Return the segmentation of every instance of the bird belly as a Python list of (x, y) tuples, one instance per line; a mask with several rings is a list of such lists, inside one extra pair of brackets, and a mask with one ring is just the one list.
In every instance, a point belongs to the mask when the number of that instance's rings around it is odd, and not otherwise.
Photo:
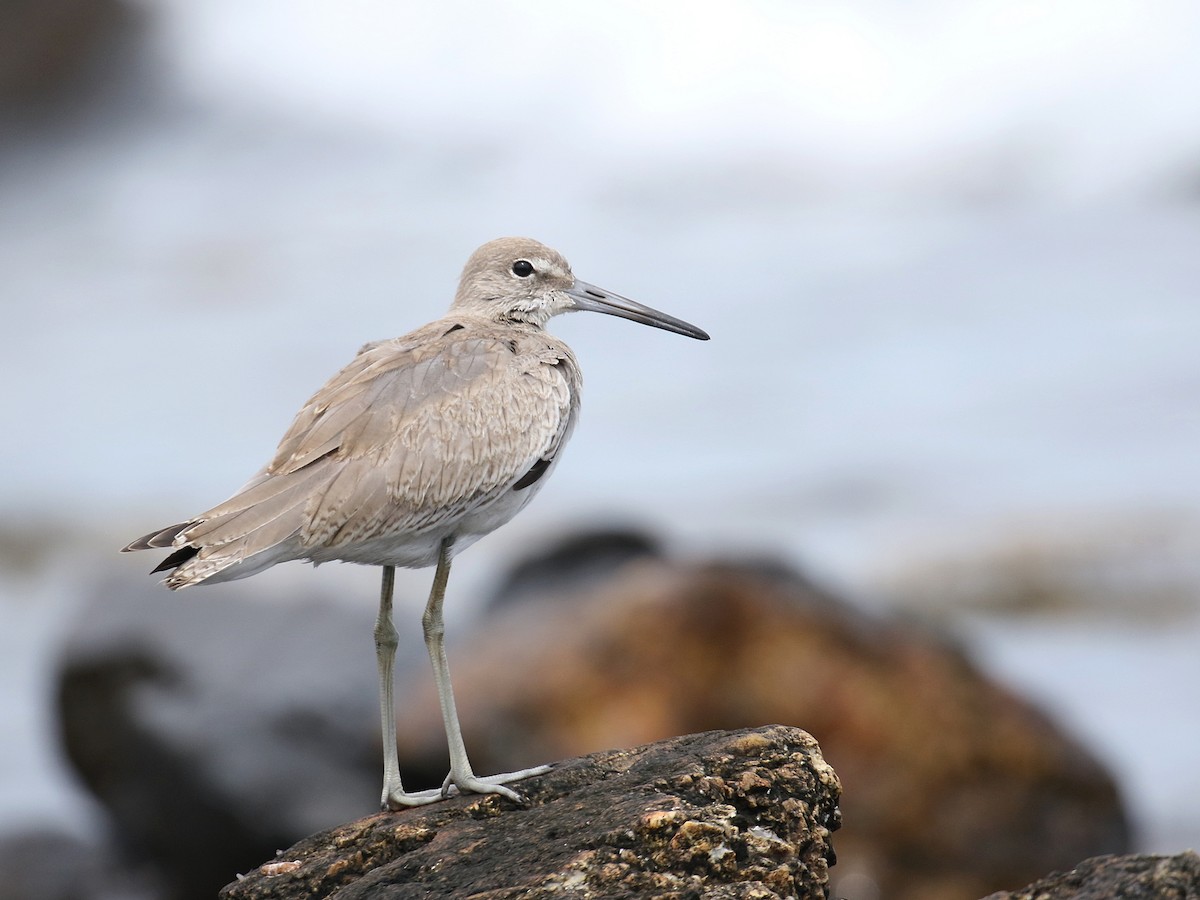
[(456, 549), (461, 549), (458, 545), (463, 539), (469, 539), (471, 543), (505, 524), (526, 506), (541, 487), (539, 482), (520, 490), (508, 489), (491, 500), (468, 512), (459, 519), (454, 529)]
[(404, 568), (422, 568), (436, 564), (441, 543), (449, 532), (444, 527), (417, 533), (411, 533), (395, 536), (383, 536), (334, 547), (315, 547), (306, 558), (316, 564), (332, 561), (339, 561), (378, 566), (388, 565)]
[[(427, 529), (395, 535), (384, 535), (338, 546), (313, 548), (306, 558), (315, 563), (341, 561), (372, 565), (390, 565), (403, 568), (421, 568), (436, 565), (441, 544), (447, 538), (453, 538), (453, 551), (455, 555), (509, 521), (526, 506), (542, 485), (540, 481), (520, 490), (506, 489), (476, 506), (466, 509), (449, 519)], [(553, 468), (553, 464), (546, 471), (547, 476)]]

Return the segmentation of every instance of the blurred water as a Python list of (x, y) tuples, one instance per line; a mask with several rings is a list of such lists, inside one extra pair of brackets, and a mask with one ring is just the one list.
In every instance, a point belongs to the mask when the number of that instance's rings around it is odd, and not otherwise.
[[(520, 519), (477, 547), (456, 573), (455, 591), (466, 598), (548, 527), (607, 518), (650, 522), (690, 552), (780, 552), (863, 597), (877, 592), (880, 573), (932, 558), (965, 535), (1006, 537), (1018, 522), (1123, 520), (1160, 512), (1193, 521), (1199, 509), (1200, 206), (1195, 201), (1200, 159), (1200, 62), (1185, 39), (1200, 23), (1200, 9), (1187, 2), (1056, 4), (727, 3), (700, 16), (680, 3), (568, 11), (547, 2), (414, 8), (364, 0), (336, 5), (175, 1), (146, 5), (154, 16), (141, 93), (74, 132), (6, 148), (0, 175), (0, 374), (8, 439), (0, 443), (0, 511), (6, 536), (69, 525), (81, 545), (110, 545), (222, 499), (263, 462), (297, 406), (364, 341), (399, 334), (443, 312), (469, 250), (499, 233), (529, 233), (564, 251), (580, 276), (700, 324), (714, 337), (705, 345), (605, 317), (567, 317), (551, 327), (574, 346), (588, 378), (583, 422), (552, 483)], [(1195, 674), (1148, 629), (1099, 638), (1089, 626), (1066, 648), (1054, 628), (1013, 639), (1009, 625), (979, 632), (982, 656), (1008, 679), (1040, 686), (1073, 725), (1102, 741), (1109, 723), (1136, 709), (1148, 731), (1171, 714), (1172, 750), (1111, 740), (1102, 751), (1148, 790), (1138, 814), (1155, 840), (1200, 843), (1200, 821), (1165, 784), (1180, 776), (1178, 748), (1200, 746), (1200, 719), (1155, 706), (1155, 691), (1098, 696), (1085, 665), (1046, 665), (1061, 653), (1141, 674), (1171, 699)], [(0, 818), (71, 808), (47, 756), (43, 673), (82, 570), (48, 580), (5, 576), (4, 733)]]

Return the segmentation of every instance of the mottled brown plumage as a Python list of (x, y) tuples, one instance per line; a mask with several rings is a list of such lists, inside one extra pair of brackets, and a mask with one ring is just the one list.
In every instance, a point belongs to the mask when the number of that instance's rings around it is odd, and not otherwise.
[(385, 743), (393, 748), (385, 763), (384, 805), (394, 806), (437, 798), (404, 793), (394, 763), (394, 725), (390, 729), (391, 655), (395, 640), (390, 617), (392, 567), (439, 566), (424, 623), (451, 746), (451, 774), (446, 787), (513, 794), (501, 784), (511, 776), (475, 779), (461, 745), (441, 640), (441, 598), (452, 556), (519, 513), (545, 482), (577, 419), (581, 381), (577, 362), (567, 346), (543, 330), (550, 317), (573, 310), (602, 311), (705, 340), (708, 336), (694, 326), (576, 280), (562, 255), (529, 238), (503, 238), (481, 246), (468, 260), (449, 314), (402, 337), (369, 344), (308, 401), (285, 434), (270, 462), (231, 498), (184, 523), (149, 533), (123, 549), (171, 548), (173, 552), (154, 571), (171, 570), (164, 583), (173, 589), (246, 577), (285, 560), (344, 561), (384, 566), (384, 587), (376, 635), (382, 684)]

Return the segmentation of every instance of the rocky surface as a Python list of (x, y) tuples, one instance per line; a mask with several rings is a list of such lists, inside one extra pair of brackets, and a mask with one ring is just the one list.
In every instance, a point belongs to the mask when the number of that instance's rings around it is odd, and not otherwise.
[(521, 783), (524, 806), (493, 796), (458, 797), (430, 806), (368, 817), (305, 839), (222, 891), (223, 900), (270, 900), (451, 897), (506, 898), (594, 897), (717, 898), (825, 898), (834, 855), (830, 839), (839, 822), (837, 778), (810, 736), (795, 728), (770, 727), (739, 732), (692, 735), (633, 749), (601, 753), (557, 765), (549, 774)]
[(1200, 896), (1200, 857), (1194, 852), (1186, 852), (1173, 856), (1132, 855), (1128, 856), (1103, 856), (1084, 861), (1069, 872), (1052, 874), (1022, 889), (995, 893), (984, 900), (1113, 900), (1198, 900)]

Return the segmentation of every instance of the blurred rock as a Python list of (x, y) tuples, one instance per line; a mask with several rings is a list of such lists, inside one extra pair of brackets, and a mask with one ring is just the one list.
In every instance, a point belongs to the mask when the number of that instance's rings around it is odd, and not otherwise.
[(121, 0), (8, 0), (0, 5), (0, 111), (28, 111), (69, 102), (73, 96), (93, 93), (115, 78), (128, 61), (140, 18), (130, 4)]
[(243, 871), (306, 834), (356, 817), (377, 806), (381, 766), (370, 604), (348, 610), (310, 598), (283, 605), (248, 599), (241, 585), (207, 593), (172, 594), (150, 582), (133, 587), (109, 583), (78, 617), (80, 625), (61, 663), (60, 702), (63, 740), (71, 762), (111, 816), (120, 848), (133, 866), (152, 865), (160, 874), (167, 898), (209, 898), (238, 871)]
[(0, 835), (0, 900), (151, 900), (163, 896), (162, 886), (153, 869), (128, 866), (101, 840), (93, 842), (49, 827)]
[(150, 860), (163, 871), (170, 896), (181, 898), (211, 896), (214, 886), (224, 882), (232, 865), (246, 864), (287, 840), (288, 834), (271, 821), (260, 822), (239, 816), (239, 801), (223, 792), (204, 762), (169, 734), (155, 731), (151, 724), (141, 721), (136, 708), (138, 693), (187, 694), (196, 689), (180, 671), (168, 669), (149, 651), (131, 647), (123, 654), (89, 664), (77, 663), (68, 668), (62, 683), (64, 738), (73, 764), (119, 825), (122, 848), (134, 860)]
[(84, 887), (91, 864), (92, 849), (78, 838), (57, 831), (35, 830), (27, 832), (3, 835), (0, 839), (0, 900), (74, 900), (84, 894)]
[(222, 891), (224, 900), (296, 900), (325, 897), (366, 898), (488, 897), (539, 900), (568, 896), (639, 898), (826, 898), (834, 853), (829, 839), (838, 825), (838, 782), (812, 737), (797, 729), (774, 726), (750, 731), (683, 736), (636, 749), (612, 751), (562, 763), (545, 775), (520, 784), (525, 802), (520, 808), (496, 796), (459, 798), (402, 812), (378, 814), (306, 839)]
[(578, 596), (584, 586), (598, 585), (608, 580), (618, 568), (636, 559), (663, 557), (662, 545), (656, 538), (639, 530), (613, 527), (570, 535), (540, 552), (535, 552), (515, 564), (494, 592), (487, 607), (490, 611), (527, 600), (558, 596), (566, 592)]
[[(863, 614), (772, 564), (685, 565), (644, 558), (619, 569), (605, 585), (507, 607), (481, 624), (472, 640), (451, 647), (451, 661), (468, 748), (477, 772), (503, 771), (611, 747), (631, 746), (677, 734), (776, 723), (801, 726), (817, 737), (843, 782), (846, 829), (841, 837), (835, 890), (851, 898), (963, 898), (1022, 883), (1097, 853), (1125, 851), (1130, 837), (1113, 781), (1091, 756), (1027, 703), (985, 679), (955, 646), (915, 625)], [(446, 752), (430, 687), (401, 687), (402, 695), (422, 698), (400, 723), (401, 760), (427, 770), (445, 759)]]
[(1067, 873), (1055, 873), (1019, 890), (994, 893), (984, 900), (1113, 900), (1200, 900), (1200, 856), (1193, 852), (1186, 852), (1173, 856), (1105, 856), (1087, 860)]

